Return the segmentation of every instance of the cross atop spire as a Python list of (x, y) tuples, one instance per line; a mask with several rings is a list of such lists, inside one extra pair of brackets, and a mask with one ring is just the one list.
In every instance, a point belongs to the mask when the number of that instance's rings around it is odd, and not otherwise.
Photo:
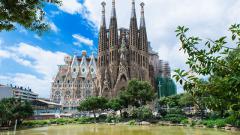
[(132, 0), (132, 7), (131, 18), (135, 18), (136, 17), (135, 6), (135, 0)]
[(105, 10), (106, 2), (103, 1), (101, 4), (102, 6), (102, 15), (101, 26), (106, 26), (105, 17)]
[(140, 4), (141, 8), (141, 14), (140, 27), (145, 27), (145, 21), (144, 12), (144, 8), (145, 4), (143, 2)]
[(113, 17), (111, 18), (116, 17), (116, 13), (115, 4), (115, 0), (112, 0), (112, 10), (111, 17)]

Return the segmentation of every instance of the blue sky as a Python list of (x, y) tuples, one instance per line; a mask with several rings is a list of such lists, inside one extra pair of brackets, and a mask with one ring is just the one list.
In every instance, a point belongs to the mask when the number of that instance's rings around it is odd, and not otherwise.
[[(42, 97), (49, 97), (52, 79), (57, 72), (57, 65), (64, 63), (64, 56), (76, 53), (80, 54), (82, 50), (87, 50), (88, 54), (92, 52), (97, 52), (98, 29), (101, 15), (101, 8), (100, 4), (103, 0), (63, 0), (63, 5), (60, 7), (47, 3), (44, 9), (46, 13), (45, 21), (49, 23), (51, 27), (51, 31), (39, 36), (35, 33), (27, 30), (20, 26), (15, 31), (9, 32), (0, 32), (0, 83), (7, 84), (14, 84), (26, 87), (30, 87)], [(234, 0), (174, 0), (136, 0), (136, 7), (138, 19), (140, 14), (140, 2), (144, 1), (146, 5), (145, 8), (145, 15), (149, 41), (151, 41), (153, 49), (158, 52), (161, 59), (170, 62), (172, 69), (179, 68), (188, 69), (184, 63), (187, 57), (187, 55), (179, 51), (179, 43), (175, 36), (174, 31), (178, 25), (184, 25), (189, 27), (192, 33), (203, 38), (211, 38), (215, 39), (223, 35), (229, 35), (227, 28), (234, 23), (239, 23), (240, 19), (240, 1)], [(128, 28), (131, 8), (131, 4), (130, 0), (116, 0), (117, 15), (119, 27), (124, 27)], [(109, 20), (111, 8), (111, 0), (106, 0), (107, 4), (106, 9), (107, 26), (109, 24)], [(177, 92), (182, 92), (180, 85)]]

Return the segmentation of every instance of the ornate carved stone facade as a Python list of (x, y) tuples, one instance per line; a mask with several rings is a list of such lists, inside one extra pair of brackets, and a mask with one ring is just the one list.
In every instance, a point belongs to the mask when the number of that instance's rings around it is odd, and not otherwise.
[(98, 61), (94, 58), (94, 54), (87, 58), (87, 54), (84, 50), (81, 57), (74, 55), (73, 57), (67, 56), (65, 58), (65, 65), (59, 65), (59, 69), (57, 74), (52, 85), (52, 92), (51, 97), (54, 102), (61, 103), (63, 107), (64, 108), (68, 108), (73, 109), (75, 108), (79, 105), (79, 101), (84, 100), (86, 97), (96, 95), (96, 61)]
[(112, 0), (112, 10), (109, 29), (106, 27), (105, 14), (105, 7), (106, 3), (102, 1), (102, 20), (100, 25), (98, 47), (98, 57), (96, 60), (92, 54), (90, 58), (87, 57), (86, 52), (83, 52), (81, 57), (75, 56), (72, 58), (69, 56), (65, 58), (65, 65), (60, 65), (59, 70), (52, 84), (52, 93), (51, 97), (53, 101), (63, 104), (63, 108), (75, 108), (79, 105), (79, 101), (83, 100), (89, 96), (101, 96), (111, 98), (117, 96), (121, 89), (126, 88), (129, 80), (136, 79), (150, 82), (155, 89), (157, 89), (156, 77), (162, 74), (170, 76), (170, 69), (168, 65), (163, 66), (162, 62), (159, 58), (158, 53), (153, 51), (148, 41), (144, 13), (144, 3), (141, 3), (141, 10), (140, 25), (138, 28), (135, 7), (135, 1), (132, 0), (132, 10), (129, 29), (123, 28), (118, 28), (115, 5), (115, 0)]
[(99, 34), (98, 54), (98, 58), (97, 87), (99, 96), (110, 97), (115, 97), (119, 92), (123, 88), (127, 86), (127, 82), (132, 79), (144, 80), (150, 82), (149, 71), (149, 63), (148, 42), (146, 28), (145, 24), (144, 9), (144, 3), (141, 3), (141, 12), (140, 25), (138, 28), (135, 7), (135, 2), (136, 1), (132, 0), (132, 8), (130, 21), (130, 25), (129, 29), (122, 28), (118, 28), (117, 21), (116, 11), (115, 6), (115, 0), (112, 0), (112, 9), (109, 28), (106, 27), (105, 16), (105, 7), (106, 3), (102, 1), (102, 19)]

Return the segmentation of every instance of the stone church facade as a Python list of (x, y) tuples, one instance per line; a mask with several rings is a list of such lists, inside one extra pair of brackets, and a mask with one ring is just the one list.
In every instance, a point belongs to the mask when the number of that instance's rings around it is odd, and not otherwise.
[(79, 102), (90, 96), (101, 96), (109, 98), (115, 97), (123, 89), (127, 87), (128, 81), (136, 79), (150, 82), (155, 90), (157, 90), (157, 84), (155, 78), (161, 75), (170, 76), (170, 66), (163, 66), (163, 61), (159, 60), (158, 52), (153, 51), (148, 41), (144, 13), (144, 3), (140, 3), (141, 9), (140, 25), (138, 27), (138, 22), (135, 9), (135, 1), (132, 0), (132, 5), (130, 23), (129, 28), (119, 28), (117, 24), (117, 18), (115, 4), (115, 0), (112, 0), (112, 8), (109, 27), (106, 26), (105, 9), (106, 3), (102, 1), (102, 15), (99, 33), (98, 50), (98, 58), (95, 58), (93, 53), (89, 58), (84, 50), (81, 56), (74, 55), (73, 57), (65, 56), (65, 65), (59, 65), (58, 73), (57, 73), (52, 84), (52, 88), (51, 99), (55, 102), (62, 104), (63, 109), (69, 109), (74, 110), (79, 104)]
[(63, 104), (62, 105), (63, 109), (76, 109), (77, 106), (79, 106), (79, 102), (87, 97), (91, 96), (96, 95), (96, 73), (97, 69), (96, 64), (97, 61), (93, 54), (89, 57), (87, 57), (87, 55), (86, 51), (83, 51), (81, 56), (74, 55), (73, 57), (67, 56), (65, 58), (65, 63), (66, 64), (57, 66), (59, 67), (57, 75), (56, 75), (52, 84), (51, 98), (54, 102)]
[(132, 0), (132, 7), (131, 12), (130, 25), (128, 29), (124, 28), (118, 28), (117, 22), (117, 18), (115, 4), (115, 0), (112, 0), (112, 9), (111, 13), (110, 24), (107, 29), (105, 18), (105, 7), (106, 3), (102, 1), (102, 18), (99, 33), (98, 55), (98, 59), (97, 66), (98, 64), (97, 81), (98, 90), (100, 96), (109, 97), (114, 97), (118, 94), (120, 90), (126, 87), (129, 80), (134, 79), (142, 80), (150, 82), (149, 65), (148, 41), (147, 36), (144, 13), (144, 3), (141, 3), (141, 10), (140, 25), (138, 26), (135, 8), (135, 2), (136, 1)]

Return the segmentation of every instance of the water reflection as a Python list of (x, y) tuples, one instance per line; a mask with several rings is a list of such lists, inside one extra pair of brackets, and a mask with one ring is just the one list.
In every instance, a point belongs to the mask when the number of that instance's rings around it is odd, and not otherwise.
[[(111, 125), (105, 125), (95, 124), (93, 125), (74, 125), (60, 126), (56, 126), (37, 128), (30, 129), (17, 131), (15, 135), (239, 135), (240, 133), (240, 132), (232, 132), (228, 131), (228, 132), (220, 130), (212, 129), (195, 128), (185, 127), (173, 127), (153, 126), (137, 126), (115, 125), (109, 126)], [(12, 135), (15, 133), (13, 132), (0, 132), (0, 135)]]

